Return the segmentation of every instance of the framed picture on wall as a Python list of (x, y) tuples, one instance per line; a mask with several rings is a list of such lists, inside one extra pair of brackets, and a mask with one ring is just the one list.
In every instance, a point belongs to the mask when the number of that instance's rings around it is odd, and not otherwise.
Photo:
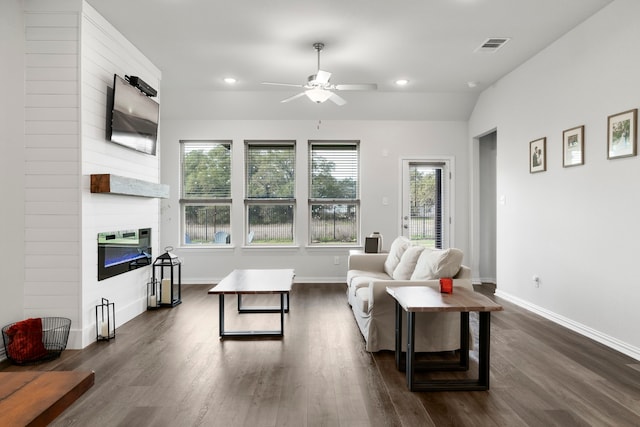
[(546, 137), (530, 141), (530, 150), (529, 157), (530, 173), (534, 173), (539, 172), (546, 171)]
[(637, 152), (637, 109), (627, 111), (609, 116), (608, 119), (608, 159), (619, 158), (623, 157), (636, 156)]
[(563, 167), (575, 166), (584, 164), (584, 125), (563, 131)]

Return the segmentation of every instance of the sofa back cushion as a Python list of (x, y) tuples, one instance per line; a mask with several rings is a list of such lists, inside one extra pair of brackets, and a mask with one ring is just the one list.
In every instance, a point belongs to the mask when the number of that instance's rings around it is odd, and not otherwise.
[(410, 279), (415, 268), (418, 260), (421, 254), (425, 248), (422, 246), (409, 246), (406, 250), (402, 256), (398, 265), (395, 269), (392, 276), (394, 280), (408, 280)]
[(420, 255), (418, 259), (414, 270), (409, 280), (429, 280), (450, 277), (455, 277), (458, 273), (462, 264), (463, 256), (463, 252), (459, 249), (455, 248), (441, 249), (435, 249), (425, 248)]
[(393, 273), (396, 268), (400, 262), (402, 256), (411, 243), (409, 239), (403, 236), (399, 236), (392, 242), (389, 253), (385, 261), (384, 266), (384, 271), (391, 277), (393, 277)]

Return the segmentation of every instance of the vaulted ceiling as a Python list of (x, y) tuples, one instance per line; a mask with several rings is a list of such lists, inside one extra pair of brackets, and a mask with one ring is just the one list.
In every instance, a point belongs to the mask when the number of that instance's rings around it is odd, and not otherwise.
[[(237, 0), (231, 1), (195, 0), (87, 0), (90, 4), (151, 60), (163, 72), (160, 92), (163, 117), (202, 119), (347, 119), (403, 120), (467, 120), (480, 93), (612, 1), (608, 0)], [(315, 73), (318, 64), (313, 42), (326, 44), (321, 56), (321, 68), (332, 73), (331, 81), (335, 83), (378, 83), (376, 92), (340, 92), (348, 104), (339, 106), (329, 102), (314, 104), (305, 97), (284, 104), (279, 101), (300, 92), (296, 87), (261, 85), (265, 81), (304, 84), (308, 76)], [(492, 53), (478, 47), (491, 38), (509, 39), (505, 45)], [(395, 84), (397, 79), (408, 79), (409, 83), (402, 87)], [(224, 82), (227, 76), (238, 80), (231, 85)], [(136, 70), (127, 70), (127, 74), (136, 74)]]

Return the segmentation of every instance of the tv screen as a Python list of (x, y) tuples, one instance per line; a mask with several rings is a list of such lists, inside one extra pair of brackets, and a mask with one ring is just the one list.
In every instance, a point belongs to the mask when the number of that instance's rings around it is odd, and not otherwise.
[(114, 74), (113, 101), (113, 106), (111, 118), (111, 128), (110, 141), (147, 154), (156, 155), (156, 150), (159, 109), (159, 104), (122, 78)]

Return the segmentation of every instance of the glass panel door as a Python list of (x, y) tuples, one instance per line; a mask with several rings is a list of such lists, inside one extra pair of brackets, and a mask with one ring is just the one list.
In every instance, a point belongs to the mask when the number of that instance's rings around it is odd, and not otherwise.
[(445, 248), (449, 246), (449, 212), (448, 199), (449, 173), (448, 163), (440, 161), (403, 160), (403, 170), (402, 231), (404, 236), (411, 239), (414, 243), (434, 248)]

